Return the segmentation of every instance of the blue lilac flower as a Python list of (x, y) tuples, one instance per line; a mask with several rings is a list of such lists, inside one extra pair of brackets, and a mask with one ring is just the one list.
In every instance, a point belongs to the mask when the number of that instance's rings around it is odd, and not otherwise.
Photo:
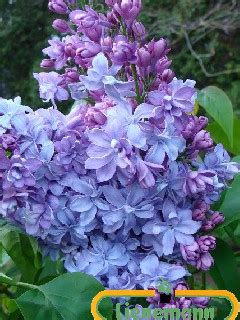
[(203, 165), (201, 167), (207, 170), (212, 170), (216, 171), (219, 178), (223, 181), (228, 181), (232, 180), (234, 176), (239, 170), (239, 166), (235, 162), (231, 162), (231, 159), (226, 150), (224, 149), (222, 144), (218, 144), (214, 149), (213, 151), (207, 153), (204, 159)]
[(125, 168), (131, 164), (129, 157), (132, 151), (132, 147), (128, 140), (124, 136), (124, 130), (122, 129), (120, 124), (116, 121), (113, 126), (108, 130), (96, 129), (91, 130), (88, 135), (91, 143), (87, 151), (88, 158), (85, 164), (86, 169), (96, 169), (96, 176), (99, 181), (107, 181), (112, 178), (116, 171), (117, 167)]
[(145, 121), (153, 116), (153, 111), (154, 107), (151, 105), (145, 103), (140, 105), (133, 111), (131, 105), (124, 103), (125, 104), (120, 104), (115, 107), (110, 109), (108, 113), (108, 118), (107, 127), (110, 127), (114, 125), (113, 120), (120, 122), (123, 127), (126, 131), (126, 136), (133, 146), (142, 149), (146, 148), (147, 138), (149, 135), (144, 128), (144, 124), (143, 118)]
[(167, 157), (169, 161), (175, 161), (180, 153), (184, 151), (186, 145), (185, 144), (185, 140), (182, 138), (177, 136), (172, 133), (172, 129), (169, 127), (170, 128), (166, 128), (162, 133), (159, 129), (156, 128), (154, 133), (150, 139), (149, 141), (149, 145), (151, 146), (146, 156), (146, 160), (153, 163), (158, 164), (163, 164)]
[(61, 86), (61, 84), (63, 80), (62, 76), (55, 72), (45, 73), (44, 72), (37, 74), (35, 72), (34, 76), (39, 83), (39, 85), (40, 97), (47, 102), (51, 101), (55, 101), (53, 100), (56, 99), (60, 101), (67, 100), (69, 96), (68, 91)]
[(166, 280), (170, 282), (173, 282), (182, 278), (187, 274), (185, 269), (182, 266), (172, 265), (165, 262), (160, 262), (157, 256), (155, 255), (149, 255), (142, 260), (140, 264), (140, 270), (141, 268), (143, 287), (146, 289), (157, 286), (156, 285), (156, 281), (157, 283), (161, 278)]
[(122, 101), (126, 97), (130, 97), (135, 96), (134, 92), (130, 90), (133, 88), (133, 82), (125, 82), (117, 80), (114, 76), (115, 76), (121, 67), (122, 66), (116, 66), (114, 65), (110, 68), (109, 68), (107, 59), (104, 54), (100, 53), (92, 60), (93, 68), (88, 70), (88, 76), (81, 76), (80, 78), (83, 83), (88, 90), (94, 90), (92, 91), (104, 89), (107, 95), (113, 98), (117, 101)]
[(111, 233), (123, 228), (122, 233), (126, 234), (132, 229), (136, 228), (137, 219), (148, 219), (153, 217), (154, 213), (154, 207), (149, 200), (144, 200), (147, 196), (148, 192), (135, 183), (131, 188), (119, 190), (109, 185), (102, 188), (104, 196), (109, 205), (105, 210), (101, 210), (101, 214), (104, 225), (103, 228), (104, 232)]
[(162, 243), (163, 245), (163, 253), (166, 255), (172, 254), (176, 242), (181, 244), (190, 245), (194, 242), (193, 235), (201, 228), (201, 223), (192, 220), (192, 214), (191, 210), (185, 209), (179, 209), (175, 210), (171, 208), (170, 204), (165, 202), (162, 212), (164, 221), (158, 220), (147, 222), (143, 229), (144, 233), (157, 235), (163, 233)]
[(7, 129), (11, 129), (12, 125), (12, 121), (22, 114), (25, 114), (25, 112), (32, 112), (32, 109), (26, 106), (21, 105), (21, 99), (22, 98), (18, 97), (13, 100), (7, 100), (0, 98), (0, 134), (6, 133)]
[(98, 236), (91, 236), (91, 247), (83, 250), (74, 256), (66, 260), (66, 266), (69, 271), (80, 271), (85, 272), (94, 276), (99, 276), (107, 274), (118, 267), (122, 267), (126, 266), (129, 260), (129, 256), (124, 245), (120, 243), (116, 243), (116, 244), (106, 240), (102, 237)]
[(149, 102), (158, 107), (156, 110), (156, 113), (159, 118), (165, 118), (169, 121), (173, 121), (175, 117), (180, 117), (183, 112), (192, 112), (194, 108), (194, 103), (196, 96), (196, 90), (194, 89), (195, 81), (188, 80), (184, 83), (183, 81), (174, 78), (172, 82), (168, 86), (167, 91), (156, 91), (150, 92), (148, 98), (149, 98)]

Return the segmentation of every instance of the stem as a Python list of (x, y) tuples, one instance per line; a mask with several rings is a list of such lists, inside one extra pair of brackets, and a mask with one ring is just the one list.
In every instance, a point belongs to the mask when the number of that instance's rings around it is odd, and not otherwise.
[(142, 102), (142, 98), (140, 92), (139, 84), (138, 81), (137, 72), (136, 65), (131, 65), (132, 73), (134, 80), (135, 83), (136, 97), (137, 102), (140, 103)]
[(193, 290), (195, 285), (194, 280), (194, 275), (193, 275), (189, 277), (189, 281), (188, 281), (190, 289)]
[[(136, 97), (137, 102), (140, 103), (142, 102), (142, 97), (140, 93), (140, 88), (139, 86), (137, 72), (136, 65), (132, 64), (131, 67), (132, 73), (134, 80), (135, 83)], [(123, 35), (128, 36), (127, 30), (125, 25), (122, 19), (120, 21), (122, 27), (123, 33)]]
[(202, 290), (205, 290), (206, 288), (206, 272), (203, 272), (202, 275)]
[(29, 289), (38, 289), (38, 286), (32, 284), (20, 282), (17, 282), (15, 285), (15, 286)]
[(58, 110), (58, 108), (56, 104), (54, 99), (51, 99), (52, 104), (54, 108), (54, 109)]

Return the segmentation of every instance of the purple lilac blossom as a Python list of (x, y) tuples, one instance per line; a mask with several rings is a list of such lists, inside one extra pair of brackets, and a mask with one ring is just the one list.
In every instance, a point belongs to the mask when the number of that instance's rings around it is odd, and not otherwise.
[(182, 244), (186, 245), (190, 245), (194, 243), (194, 239), (193, 235), (200, 229), (201, 223), (192, 220), (192, 214), (191, 210), (185, 209), (176, 209), (171, 207), (170, 203), (165, 202), (163, 208), (163, 217), (164, 221), (157, 219), (146, 223), (143, 228), (143, 232), (147, 234), (159, 235), (159, 234), (163, 233), (162, 243), (163, 249), (163, 253), (166, 255), (172, 254), (176, 242)]
[(61, 85), (63, 79), (58, 73), (54, 72), (46, 73), (43, 72), (38, 74), (34, 74), (34, 76), (38, 81), (39, 83), (40, 97), (47, 102), (48, 102), (55, 99), (60, 100), (58, 101), (68, 100), (69, 95), (67, 91)]
[(80, 79), (85, 86), (87, 90), (92, 90), (94, 91), (103, 89), (109, 97), (113, 98), (118, 102), (123, 100), (126, 97), (130, 97), (135, 96), (134, 92), (130, 91), (133, 87), (133, 82), (125, 82), (117, 80), (114, 76), (116, 75), (119, 70), (120, 70), (121, 66), (117, 66), (113, 65), (110, 69), (109, 67), (107, 58), (100, 52), (92, 61), (93, 68), (88, 70), (88, 76), (81, 76)]

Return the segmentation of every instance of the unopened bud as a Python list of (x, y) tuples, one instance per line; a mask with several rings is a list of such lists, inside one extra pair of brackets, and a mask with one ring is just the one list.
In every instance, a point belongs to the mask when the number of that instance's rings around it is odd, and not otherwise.
[(70, 31), (71, 30), (68, 24), (65, 20), (61, 19), (58, 19), (54, 20), (54, 21), (52, 25), (54, 29), (62, 33), (66, 33)]
[(68, 12), (68, 7), (64, 1), (62, 0), (50, 0), (48, 6), (50, 10), (56, 13), (61, 14), (67, 14)]
[(52, 59), (43, 59), (40, 65), (41, 68), (48, 69), (53, 68), (55, 64), (55, 61)]

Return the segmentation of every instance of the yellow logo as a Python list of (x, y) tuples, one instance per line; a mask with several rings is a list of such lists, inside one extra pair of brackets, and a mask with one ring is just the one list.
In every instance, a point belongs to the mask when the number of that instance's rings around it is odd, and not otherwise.
[[(226, 299), (230, 301), (232, 308), (231, 313), (225, 320), (235, 320), (237, 316), (240, 311), (240, 305), (237, 299), (234, 294), (226, 290), (175, 290), (175, 297), (211, 297), (222, 298)], [(100, 302), (103, 298), (110, 297), (155, 297), (155, 290), (107, 290), (100, 292), (96, 295), (92, 301), (91, 307), (91, 311), (94, 318), (94, 320), (105, 320), (105, 318), (100, 314), (98, 310), (98, 306)]]

